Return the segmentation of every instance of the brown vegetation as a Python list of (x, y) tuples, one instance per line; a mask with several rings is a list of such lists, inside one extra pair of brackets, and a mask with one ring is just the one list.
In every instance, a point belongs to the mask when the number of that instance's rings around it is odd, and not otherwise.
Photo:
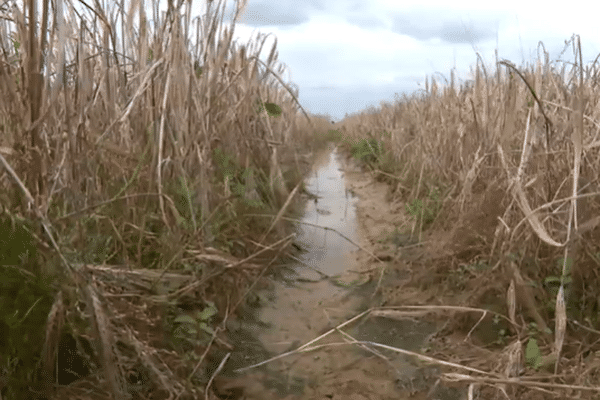
[[(346, 118), (335, 126), (354, 152), (368, 145), (375, 157), (370, 164), (376, 176), (391, 185), (392, 199), (405, 201), (408, 212), (415, 217), (411, 232), (421, 237), (423, 229), (448, 233), (442, 257), (431, 254), (417, 269), (416, 283), (422, 287), (435, 283), (440, 301), (496, 308), (512, 320), (512, 336), (495, 339), (520, 341), (519, 352), (533, 339), (541, 343), (540, 349), (526, 355), (533, 364), (549, 359), (559, 361), (550, 365), (560, 383), (586, 386), (599, 371), (589, 363), (598, 349), (600, 266), (600, 211), (598, 111), (598, 64), (582, 65), (580, 39), (575, 35), (569, 43), (576, 57), (572, 65), (551, 63), (541, 43), (541, 56), (536, 64), (519, 67), (500, 59), (492, 73), (481, 61), (474, 70), (472, 85), (458, 84), (453, 73), (444, 86), (431, 77), (424, 91)], [(454, 329), (470, 329), (478, 320), (455, 319)], [(557, 395), (588, 396), (589, 392), (572, 390), (560, 391), (557, 386)]]
[[(597, 65), (583, 66), (579, 38), (570, 40), (576, 56), (572, 67), (549, 63), (546, 51), (536, 65), (519, 67), (501, 60), (492, 74), (481, 61), (474, 70), (473, 85), (458, 84), (453, 73), (447, 86), (431, 80), (422, 92), (345, 119), (333, 133), (326, 116), (310, 118), (298, 104), (297, 91), (284, 82), (274, 43), (265, 62), (259, 59), (268, 36), (259, 35), (245, 45), (232, 42), (235, 24), (223, 25), (224, 2), (207, 1), (205, 14), (192, 20), (190, 2), (169, 2), (169, 10), (161, 16), (156, 5), (150, 19), (140, 1), (74, 6), (71, 2), (27, 1), (20, 10), (12, 0), (0, 8), (0, 164), (0, 254), (2, 279), (0, 289), (0, 391), (7, 399), (38, 398), (155, 398), (209, 398), (208, 387), (228, 357), (217, 358), (208, 350), (232, 351), (223, 333), (229, 315), (234, 312), (257, 279), (282, 256), (293, 239), (283, 217), (300, 188), (308, 157), (296, 149), (310, 150), (321, 138), (343, 138), (366, 158), (380, 179), (390, 183), (392, 196), (406, 200), (408, 213), (415, 217), (411, 232), (421, 238), (425, 229), (449, 231), (443, 259), (437, 258), (436, 273), (426, 272), (450, 293), (465, 292), (457, 299), (469, 305), (498, 302), (509, 320), (512, 344), (502, 347), (510, 361), (506, 379), (518, 374), (518, 355), (527, 340), (539, 339), (541, 349), (526, 356), (536, 364), (551, 361), (552, 383), (546, 387), (581, 398), (598, 374), (600, 232), (598, 102)], [(77, 352), (78, 377), (62, 377), (56, 360)], [(236, 20), (246, 2), (236, 2)], [(489, 381), (488, 385), (505, 388), (506, 382)]]
[[(100, 363), (100, 385), (118, 399), (150, 392), (163, 393), (164, 397), (197, 396), (203, 385), (205, 351), (215, 341), (226, 347), (212, 318), (214, 309), (222, 323), (243, 299), (246, 287), (292, 242), (280, 220), (248, 215), (260, 213), (274, 216), (288, 208), (290, 191), (300, 183), (307, 159), (295, 149), (311, 147), (313, 134), (331, 125), (326, 118), (310, 118), (297, 103), (298, 92), (283, 81), (274, 41), (265, 63), (259, 58), (268, 37), (260, 34), (244, 45), (232, 41), (236, 21), (246, 2), (236, 2), (234, 22), (228, 26), (222, 22), (226, 3), (207, 1), (204, 15), (191, 19), (191, 2), (169, 2), (168, 12), (160, 14), (157, 3), (152, 1), (153, 15), (148, 17), (143, 2), (76, 3), (27, 0), (21, 7), (14, 1), (4, 2), (0, 10), (0, 161), (3, 167), (0, 182), (2, 294), (16, 294), (0, 310), (3, 317), (0, 367), (4, 371), (0, 386), (7, 399), (52, 396), (54, 383), (66, 384), (74, 379), (59, 379), (56, 351), (70, 337), (80, 345), (86, 336), (96, 345), (92, 363)], [(153, 348), (165, 349), (162, 333), (182, 311), (175, 307), (189, 301), (206, 312), (198, 322), (209, 335), (207, 339), (196, 335), (193, 350), (201, 356), (178, 373), (168, 352), (159, 356)], [(133, 330), (132, 314), (148, 323)], [(141, 387), (128, 378), (132, 375), (145, 375)], [(175, 309), (179, 313), (161, 327)], [(54, 393), (60, 399), (76, 394)]]

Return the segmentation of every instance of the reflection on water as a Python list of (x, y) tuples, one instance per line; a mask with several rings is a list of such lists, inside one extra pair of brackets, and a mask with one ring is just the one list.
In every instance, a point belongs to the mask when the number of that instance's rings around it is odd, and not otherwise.
[[(355, 263), (356, 247), (346, 237), (355, 243), (359, 241), (356, 207), (357, 200), (347, 189), (338, 151), (334, 149), (315, 164), (315, 169), (306, 182), (307, 190), (318, 198), (307, 202), (302, 223), (298, 224), (298, 241), (307, 250), (296, 264), (288, 266), (284, 275), (289, 284), (273, 279), (271, 289), (257, 292), (261, 307), (256, 312), (257, 320), (249, 319), (230, 331), (230, 336), (237, 347), (227, 367), (229, 371), (257, 363), (276, 355), (295, 349), (353, 317), (367, 304), (371, 304), (372, 298), (347, 290), (335, 277), (340, 275), (343, 281), (350, 282), (359, 277), (352, 270), (358, 269)], [(356, 384), (377, 398), (398, 398), (393, 381), (412, 380), (418, 369), (404, 357), (389, 353), (387, 364), (363, 350), (350, 347), (330, 347), (314, 353), (289, 356), (243, 373), (244, 386), (248, 392), (252, 386), (257, 386), (256, 393), (247, 399), (266, 399), (266, 393), (277, 393), (276, 398), (308, 398), (309, 393), (317, 393), (324, 385), (331, 388), (331, 393), (337, 393), (341, 383), (348, 381), (347, 376), (353, 376)], [(365, 340), (414, 349), (419, 347), (424, 337), (434, 328), (414, 321), (393, 321), (382, 318), (370, 318), (349, 329), (348, 333), (360, 340)], [(318, 343), (329, 343), (340, 340), (339, 336), (331, 335)], [(337, 398), (348, 398), (340, 394)]]
[(302, 261), (314, 268), (318, 268), (327, 275), (337, 275), (348, 269), (348, 254), (356, 249), (354, 245), (337, 233), (337, 231), (356, 243), (357, 239), (356, 234), (357, 226), (355, 208), (356, 200), (347, 189), (337, 150), (333, 150), (330, 154), (326, 163), (315, 170), (306, 183), (307, 190), (319, 198), (315, 201), (307, 202), (303, 222), (320, 226), (318, 227), (301, 224), (298, 240), (310, 251), (302, 256)]
[[(348, 300), (348, 290), (335, 284), (333, 280), (323, 278), (339, 276), (349, 269), (355, 269), (354, 258), (356, 247), (339, 233), (353, 241), (357, 242), (356, 199), (348, 192), (337, 150), (333, 150), (316, 165), (313, 172), (306, 182), (306, 189), (317, 197), (316, 201), (307, 201), (304, 217), (298, 225), (298, 241), (308, 251), (299, 256), (300, 262), (291, 266), (288, 278), (294, 280), (295, 284), (291, 286), (280, 282), (274, 282), (273, 295), (275, 300), (262, 307), (258, 318), (269, 325), (270, 329), (258, 329), (258, 337), (268, 351), (278, 353), (286, 350), (295, 344), (304, 343), (316, 337), (334, 323), (353, 313), (355, 306), (347, 303), (358, 299)], [(345, 304), (346, 312), (329, 312), (328, 308), (338, 308)]]

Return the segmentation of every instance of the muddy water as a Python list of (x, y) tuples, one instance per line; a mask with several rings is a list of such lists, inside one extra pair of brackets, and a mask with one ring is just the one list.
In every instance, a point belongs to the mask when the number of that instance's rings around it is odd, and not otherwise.
[[(336, 148), (331, 148), (315, 165), (314, 171), (306, 181), (307, 190), (317, 197), (307, 202), (303, 220), (298, 225), (298, 242), (306, 250), (293, 265), (281, 266), (267, 287), (252, 294), (253, 299), (240, 318), (229, 323), (230, 340), (237, 346), (215, 386), (219, 397), (233, 399), (382, 399), (422, 398), (459, 399), (458, 393), (441, 393), (434, 387), (436, 370), (430, 367), (420, 367), (412, 360), (394, 353), (375, 355), (354, 345), (331, 346), (310, 353), (294, 354), (242, 372), (235, 371), (264, 361), (276, 355), (296, 349), (368, 308), (376, 305), (377, 299), (371, 296), (376, 284), (366, 281), (367, 274), (359, 274), (361, 267), (356, 261), (358, 249), (354, 243), (361, 243), (361, 236), (356, 214), (357, 199), (349, 189), (345, 174), (350, 172)], [(358, 340), (371, 341), (418, 352), (425, 339), (436, 328), (432, 323), (409, 320), (391, 320), (379, 317), (372, 317), (355, 323), (345, 331)], [(338, 333), (321, 340), (319, 344), (345, 341)]]

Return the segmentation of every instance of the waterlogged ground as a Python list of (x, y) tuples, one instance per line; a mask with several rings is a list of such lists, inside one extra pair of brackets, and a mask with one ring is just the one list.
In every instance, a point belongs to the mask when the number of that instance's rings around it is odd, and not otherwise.
[[(215, 391), (222, 399), (442, 399), (447, 400), (464, 398), (461, 390), (436, 385), (439, 372), (435, 367), (421, 365), (411, 357), (380, 349), (377, 354), (346, 342), (353, 340), (369, 341), (418, 352), (427, 344), (427, 340), (440, 326), (425, 319), (394, 319), (374, 316), (358, 319), (342, 329), (348, 336), (335, 332), (318, 341), (318, 345), (339, 343), (303, 353), (292, 352), (371, 307), (379, 307), (382, 302), (381, 292), (389, 291), (391, 280), (403, 281), (402, 270), (393, 278), (386, 276), (386, 285), (375, 295), (379, 279), (378, 269), (373, 272), (373, 259), (366, 251), (374, 251), (376, 244), (399, 223), (385, 209), (393, 206), (385, 201), (385, 185), (375, 185), (367, 174), (360, 171), (344, 158), (336, 148), (332, 147), (318, 159), (311, 176), (307, 180), (307, 189), (316, 196), (307, 201), (304, 217), (298, 225), (299, 242), (306, 250), (294, 264), (283, 266), (255, 293), (239, 319), (229, 321), (230, 339), (236, 344), (236, 350), (214, 384)], [(252, 366), (287, 352), (291, 354), (256, 367)], [(403, 239), (389, 237), (391, 244)], [(390, 256), (379, 254), (380, 258), (389, 260)]]

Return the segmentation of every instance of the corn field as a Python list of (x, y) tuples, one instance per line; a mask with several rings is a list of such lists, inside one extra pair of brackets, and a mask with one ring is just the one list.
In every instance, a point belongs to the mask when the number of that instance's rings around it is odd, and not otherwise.
[[(553, 353), (574, 359), (578, 351), (566, 335), (567, 321), (585, 321), (588, 333), (600, 331), (600, 248), (600, 170), (600, 94), (597, 62), (584, 66), (579, 37), (570, 38), (573, 62), (552, 62), (541, 43), (535, 64), (521, 66), (499, 59), (491, 69), (479, 58), (472, 72), (472, 81), (460, 83), (452, 70), (447, 82), (429, 78), (423, 91), (343, 119), (333, 130), (327, 116), (310, 116), (298, 102), (298, 88), (284, 80), (285, 68), (278, 60), (277, 39), (267, 48), (268, 35), (258, 34), (244, 44), (234, 41), (235, 27), (247, 0), (236, 0), (231, 24), (224, 23), (226, 1), (207, 0), (202, 15), (192, 17), (192, 1), (169, 1), (165, 12), (154, 2), (138, 0), (106, 2), (9, 0), (0, 3), (0, 233), (0, 258), (7, 267), (0, 291), (12, 295), (0, 304), (0, 314), (13, 322), (0, 324), (0, 369), (14, 381), (0, 380), (0, 389), (7, 399), (25, 399), (32, 381), (36, 392), (68, 399), (74, 393), (52, 393), (56, 349), (67, 326), (75, 336), (89, 331), (97, 346), (108, 397), (129, 398), (132, 390), (124, 372), (132, 369), (118, 344), (126, 343), (151, 379), (153, 391), (162, 391), (165, 397), (198, 398), (207, 382), (193, 382), (194, 373), (205, 367), (205, 352), (185, 377), (175, 376), (173, 364), (159, 359), (131, 327), (114, 317), (110, 310), (136, 309), (151, 322), (150, 310), (184, 300), (219, 299), (203, 303), (206, 321), (219, 311), (233, 312), (242, 300), (251, 280), (264, 273), (262, 265), (271, 265), (293, 241), (290, 226), (282, 223), (310, 163), (310, 151), (327, 135), (363, 145), (380, 179), (389, 181), (394, 197), (416, 201), (406, 209), (420, 217), (418, 230), (427, 225), (451, 231), (456, 252), (443, 263), (449, 272), (483, 254), (490, 267), (479, 283), (504, 302), (515, 333), (522, 315), (531, 320)], [(141, 287), (151, 293), (153, 307), (109, 302)], [(161, 293), (155, 285), (162, 278), (182, 283), (172, 293)], [(211, 340), (201, 344), (208, 349), (218, 338), (218, 330), (201, 321)]]

